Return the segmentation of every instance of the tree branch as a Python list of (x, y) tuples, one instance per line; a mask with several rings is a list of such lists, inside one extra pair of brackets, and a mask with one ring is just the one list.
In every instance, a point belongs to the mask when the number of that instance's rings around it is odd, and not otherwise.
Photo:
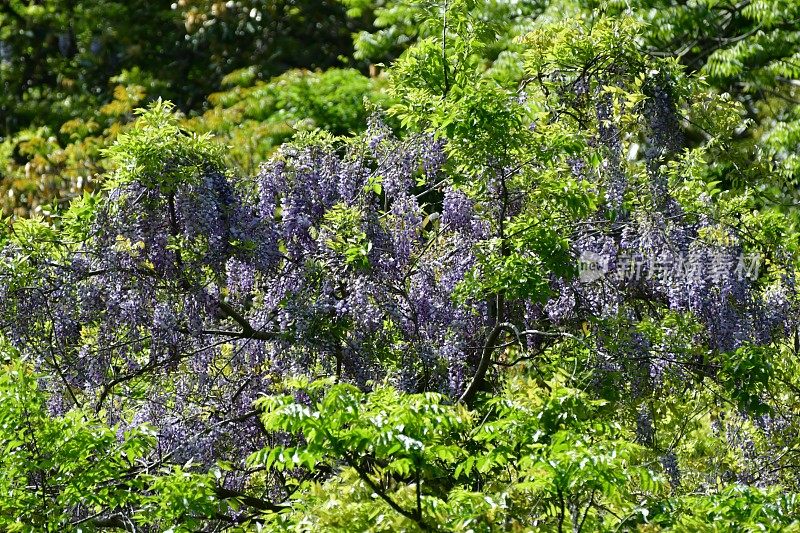
[(250, 507), (264, 511), (276, 513), (288, 508), (288, 506), (283, 504), (279, 505), (263, 499), (248, 495), (229, 489), (222, 487), (215, 487), (215, 494), (222, 499), (234, 499)]
[(349, 454), (345, 454), (344, 457), (348, 465), (353, 468), (362, 480), (382, 499), (394, 510), (403, 516), (415, 522), (424, 530), (428, 529), (422, 520), (422, 517), (413, 512), (408, 511), (402, 507), (391, 498), (383, 491), (377, 485)]
[(470, 404), (474, 398), (483, 382), (487, 371), (491, 363), (493, 353), (500, 335), (506, 326), (503, 322), (495, 325), (487, 337), (483, 348), (481, 357), (475, 375), (467, 388), (458, 401), (459, 403)]

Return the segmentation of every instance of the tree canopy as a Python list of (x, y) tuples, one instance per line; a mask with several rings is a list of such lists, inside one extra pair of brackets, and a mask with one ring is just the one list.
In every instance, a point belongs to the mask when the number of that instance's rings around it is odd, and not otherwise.
[(6, 125), (0, 151), (7, 222), (0, 234), (0, 443), (0, 525), (9, 531), (741, 531), (798, 529), (800, 394), (796, 198), (798, 7), (785, 0), (679, 3), (665, 0), (513, 2), (461, 0), (406, 2), (349, 0), (339, 3), (187, 2), (172, 3), (12, 2), (0, 8), (0, 80), (8, 90), (0, 99)]

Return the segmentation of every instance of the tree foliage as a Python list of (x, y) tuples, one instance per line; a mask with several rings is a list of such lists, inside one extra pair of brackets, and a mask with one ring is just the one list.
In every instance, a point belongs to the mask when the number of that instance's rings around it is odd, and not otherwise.
[[(3, 141), (9, 170), (75, 179), (71, 164), (104, 176), (90, 187), (74, 183), (72, 200), (13, 221), (0, 237), (0, 320), (6, 369), (0, 380), (0, 442), (5, 450), (0, 519), (8, 530), (79, 529), (334, 531), (584, 531), (797, 530), (798, 366), (797, 238), (792, 196), (791, 83), (778, 90), (785, 104), (775, 113), (757, 87), (792, 73), (780, 69), (791, 48), (763, 48), (767, 29), (791, 45), (794, 25), (769, 13), (765, 5), (614, 3), (487, 4), (456, 1), (438, 5), (347, 2), (351, 17), (375, 18), (376, 32), (356, 35), (358, 57), (393, 58), (385, 73), (368, 77), (354, 69), (293, 70), (264, 81), (258, 67), (227, 71), (227, 27), (252, 38), (261, 10), (242, 3), (178, 3), (192, 43), (217, 50), (208, 71), (226, 77), (202, 114), (187, 114), (158, 98), (149, 74), (123, 73), (111, 103), (60, 126), (65, 145), (43, 125)], [(732, 37), (706, 37), (714, 25)], [(791, 15), (792, 4), (768, 5)], [(32, 156), (23, 166), (14, 153)], [(41, 200), (30, 188), (31, 207)]]

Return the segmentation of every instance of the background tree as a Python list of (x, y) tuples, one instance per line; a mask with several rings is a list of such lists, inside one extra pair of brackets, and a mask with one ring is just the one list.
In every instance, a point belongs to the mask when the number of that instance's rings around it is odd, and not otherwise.
[(57, 199), (73, 197), (94, 186), (105, 169), (99, 149), (112, 143), (137, 103), (162, 98), (171, 100), (186, 113), (200, 112), (207, 104), (206, 97), (220, 88), (224, 76), (248, 67), (252, 79), (267, 80), (291, 68), (319, 69), (347, 63), (352, 50), (349, 34), (359, 27), (346, 19), (343, 8), (335, 2), (147, 2), (83, 2), (74, 0), (14, 1), (0, 5), (0, 161), (4, 212), (22, 214)]

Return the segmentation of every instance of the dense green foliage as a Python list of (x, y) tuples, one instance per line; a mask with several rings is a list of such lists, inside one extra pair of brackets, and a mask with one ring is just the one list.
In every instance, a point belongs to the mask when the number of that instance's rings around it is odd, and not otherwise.
[(339, 65), (352, 49), (349, 33), (360, 26), (348, 21), (343, 8), (335, 2), (189, 1), (137, 1), (133, 2), (53, 0), (32, 2), (14, 0), (0, 3), (0, 173), (4, 212), (21, 214), (55, 199), (69, 197), (95, 186), (105, 169), (98, 149), (110, 144), (130, 118), (130, 112), (137, 103), (158, 98), (170, 99), (186, 112), (196, 113), (206, 107), (206, 97), (220, 89), (222, 80), (245, 68), (251, 81), (264, 80), (294, 68), (315, 69)]
[(154, 2), (11, 1), (0, 5), (0, 191), (9, 220), (0, 237), (0, 472), (0, 526), (10, 531), (796, 531), (800, 530), (800, 302), (797, 297), (800, 7), (790, 0), (724, 1), (402, 1), (283, 2), (182, 0), (171, 5)]
[[(155, 435), (141, 428), (126, 431), (108, 426), (99, 416), (73, 411), (62, 417), (52, 417), (47, 408), (47, 398), (38, 387), (36, 376), (26, 364), (14, 361), (5, 365), (0, 380), (0, 441), (5, 446), (2, 461), (3, 476), (0, 486), (3, 496), (0, 500), (0, 523), (5, 531), (51, 531), (68, 524), (85, 528), (107, 527), (125, 529), (142, 525), (165, 531), (178, 521), (189, 527), (202, 524), (203, 519), (193, 520), (190, 513), (211, 517), (221, 506), (215, 496), (212, 474), (189, 473), (179, 466), (167, 468), (151, 464), (149, 458), (156, 445)], [(102, 513), (109, 508), (136, 508), (136, 514), (126, 516)]]

